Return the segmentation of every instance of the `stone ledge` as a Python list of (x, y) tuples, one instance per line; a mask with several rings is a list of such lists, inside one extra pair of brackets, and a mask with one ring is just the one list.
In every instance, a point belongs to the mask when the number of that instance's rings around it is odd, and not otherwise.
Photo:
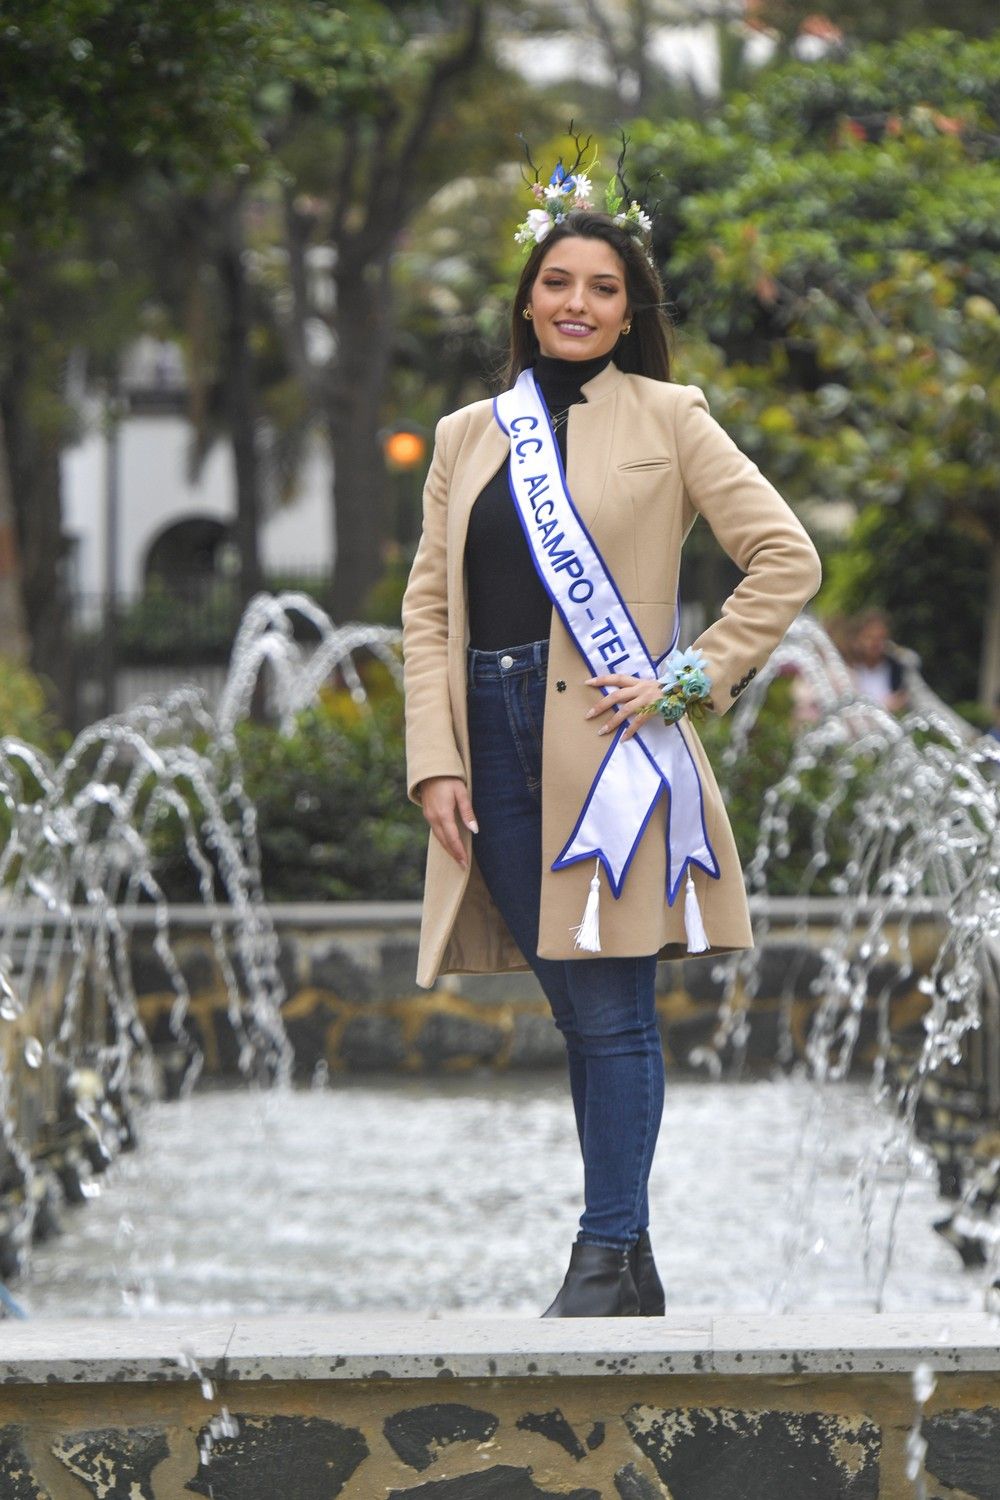
[[(420, 901), (344, 901), (340, 902), (269, 902), (266, 907), (275, 925), (328, 928), (334, 929), (388, 925), (419, 928), (421, 916)], [(755, 893), (747, 898), (751, 915), (767, 917), (779, 925), (800, 924), (837, 925), (844, 914), (845, 898), (834, 896), (771, 896)], [(947, 914), (948, 902), (937, 898), (913, 897), (904, 902), (866, 899), (852, 907), (860, 920), (884, 910), (890, 919), (910, 918), (916, 921), (939, 921)], [(234, 906), (173, 902), (169, 904), (171, 929), (210, 927), (217, 922), (229, 927), (240, 919)], [(41, 902), (11, 904), (0, 899), (0, 909), (8, 919), (14, 916), (21, 927), (33, 922), (43, 925), (56, 920)], [(157, 908), (153, 904), (125, 905), (114, 908), (117, 921), (125, 928), (154, 928), (157, 924)], [(84, 926), (103, 920), (103, 914), (88, 906), (76, 906), (71, 909), (72, 920)]]
[(365, 1314), (318, 1317), (100, 1322), (86, 1319), (4, 1323), (0, 1337), (0, 1385), (16, 1385), (189, 1382), (192, 1356), (205, 1377), (217, 1381), (379, 1381), (437, 1379), (527, 1379), (678, 1375), (842, 1376), (906, 1374), (926, 1360), (940, 1373), (1000, 1372), (1000, 1324), (984, 1316), (946, 1311), (882, 1315), (854, 1311), (776, 1316), (671, 1312), (666, 1319), (586, 1320), (444, 1317), (420, 1318)]

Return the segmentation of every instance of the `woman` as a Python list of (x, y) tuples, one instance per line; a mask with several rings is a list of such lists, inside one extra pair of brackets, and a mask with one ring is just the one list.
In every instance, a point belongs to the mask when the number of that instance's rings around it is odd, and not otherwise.
[[(739, 859), (716, 783), (689, 719), (667, 723), (661, 664), (674, 639), (681, 544), (699, 512), (746, 575), (694, 647), (711, 683), (707, 711), (723, 714), (754, 676), (821, 579), (816, 551), (789, 507), (712, 418), (699, 388), (670, 383), (662, 287), (645, 250), (643, 214), (594, 213), (574, 180), (557, 169), (552, 181), (568, 198), (532, 211), (518, 237), (535, 239), (514, 297), (507, 395), (468, 406), (440, 420), (424, 496), (424, 527), (403, 604), (409, 796), (420, 804), (431, 829), (417, 982), (430, 988), (440, 973), (533, 969), (565, 1041), (571, 1092), (584, 1164), (585, 1205), (563, 1285), (544, 1316), (659, 1315), (665, 1303), (649, 1240), (647, 1185), (662, 1109), (664, 1072), (654, 995), (656, 958), (748, 948), (752, 937)], [(633, 625), (640, 647), (621, 645)], [(649, 748), (659, 733), (666, 760)]]

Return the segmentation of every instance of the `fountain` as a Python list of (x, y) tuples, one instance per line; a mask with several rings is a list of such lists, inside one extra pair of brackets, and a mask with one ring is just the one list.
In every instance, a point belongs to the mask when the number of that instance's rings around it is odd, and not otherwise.
[[(991, 1224), (1000, 1171), (1000, 743), (977, 734), (936, 697), (913, 669), (909, 672), (910, 708), (900, 719), (855, 696), (842, 660), (816, 621), (801, 617), (736, 708), (726, 763), (731, 768), (743, 752), (771, 682), (780, 674), (796, 673), (804, 685), (812, 716), (796, 737), (790, 763), (765, 795), (757, 843), (745, 870), (750, 895), (765, 895), (769, 869), (789, 855), (789, 823), (812, 778), (825, 767), (827, 788), (812, 817), (812, 856), (800, 882), (803, 936), (808, 899), (819, 876), (830, 867), (829, 830), (857, 781), (864, 782), (851, 813), (848, 861), (829, 883), (840, 912), (812, 986), (817, 1002), (806, 1047), (808, 1071), (817, 1088), (845, 1078), (854, 1059), (867, 997), (877, 993), (878, 1033), (872, 1085), (877, 1099), (897, 1112), (911, 1146), (920, 1138), (938, 1155), (940, 1190), (961, 1201), (958, 1211), (936, 1226), (955, 1244), (967, 1266), (986, 1266), (986, 1301), (997, 1288), (1000, 1228)], [(919, 1040), (902, 1046), (888, 1025), (892, 984), (912, 974), (910, 944), (913, 922), (932, 916), (942, 933), (931, 969), (918, 983), (928, 1000)], [(718, 1072), (721, 1052), (745, 1046), (746, 1008), (735, 1003), (737, 985), (752, 1000), (762, 943), (768, 932), (766, 906), (754, 930), (759, 947), (725, 964), (726, 992), (715, 1037), (701, 1060)], [(793, 1265), (812, 1229), (801, 1196), (789, 1216), (796, 1228), (788, 1265)], [(875, 1282), (878, 1307), (894, 1248), (891, 1222)], [(880, 984), (876, 975), (894, 947), (896, 964)], [(786, 1273), (776, 1298), (781, 1306), (790, 1280)], [(859, 1187), (873, 1164), (859, 1165)]]
[[(305, 1091), (287, 1094), (293, 1058), (281, 1015), (283, 992), (274, 924), (262, 894), (254, 809), (243, 788), (235, 730), (265, 690), (269, 712), (287, 731), (334, 670), (360, 703), (366, 692), (353, 653), (367, 649), (400, 681), (397, 632), (362, 626), (335, 627), (306, 595), (254, 599), (240, 627), (227, 683), (215, 713), (190, 689), (86, 729), (57, 765), (21, 741), (0, 741), (0, 789), (11, 831), (0, 861), (5, 898), (0, 915), (0, 1158), (5, 1207), (0, 1224), (0, 1282), (25, 1275), (31, 1247), (57, 1227), (61, 1199), (82, 1200), (96, 1192), (94, 1175), (134, 1142), (134, 1109), (161, 1085), (131, 983), (130, 940), (136, 908), (152, 914), (155, 952), (172, 985), (173, 1112), (189, 1107), (202, 1064), (189, 1022), (189, 977), (173, 946), (175, 915), (157, 882), (150, 838), (164, 813), (180, 819), (226, 991), (239, 1071), (263, 1109), (279, 1101), (284, 1162), (311, 1127)], [(800, 619), (734, 710), (721, 780), (738, 765), (774, 677), (794, 672), (806, 708), (786, 767), (767, 792), (746, 874), (757, 921), (757, 950), (710, 963), (724, 990), (713, 1037), (692, 1056), (714, 1077), (741, 1070), (770, 914), (768, 873), (787, 858), (792, 827), (809, 806), (811, 853), (798, 886), (799, 936), (809, 942), (808, 910), (824, 880), (836, 916), (819, 949), (811, 1027), (797, 1064), (789, 988), (776, 1063), (809, 1078), (811, 1091), (797, 1156), (787, 1177), (785, 1244), (768, 1303), (779, 1315), (797, 1304), (797, 1274), (822, 1237), (814, 1212), (820, 1162), (831, 1147), (823, 1113), (856, 1059), (867, 1004), (874, 992), (878, 1017), (872, 1095), (898, 1129), (863, 1153), (853, 1173), (878, 1309), (896, 1246), (904, 1186), (918, 1152), (934, 1151), (941, 1186), (959, 1205), (938, 1227), (969, 1265), (982, 1272), (985, 1299), (995, 1281), (1000, 1061), (999, 748), (975, 735), (912, 676), (910, 711), (898, 720), (854, 696), (844, 665), (818, 625)], [(285, 1462), (305, 1461), (306, 1448), (283, 1417), (245, 1417), (227, 1393), (231, 1328), (218, 1358), (189, 1331), (143, 1380), (190, 1378), (212, 1409), (171, 1419), (198, 1430), (199, 1472), (186, 1488), (240, 1494), (258, 1440), (284, 1443)], [(921, 1495), (928, 1439), (955, 1414), (936, 1415), (934, 1361), (920, 1357), (912, 1372), (912, 1418), (900, 1441), (900, 1475)], [(893, 1032), (892, 984), (911, 970), (913, 925), (927, 918), (939, 925), (935, 960), (921, 983), (926, 1000), (918, 1035)], [(625, 1413), (636, 1456), (613, 1474), (618, 1494), (645, 1494), (637, 1456), (666, 1474), (672, 1455), (652, 1386), (646, 1403)], [(879, 1428), (853, 1416), (823, 1417), (822, 1440), (869, 1484)], [(79, 1477), (105, 1472), (111, 1428), (66, 1438), (50, 1450)], [(382, 1103), (328, 1088), (318, 1073), (312, 1094), (341, 1100), (359, 1141), (374, 1140)], [(875, 1179), (888, 1156), (903, 1167), (881, 1242), (874, 1235)], [(395, 1356), (350, 1356), (340, 1335), (322, 1370), (384, 1374)], [(152, 1427), (149, 1452), (117, 1450), (125, 1471), (174, 1460)], [(415, 1123), (433, 1101), (425, 1096), (397, 1118), (413, 1154), (422, 1145)], [(498, 1135), (493, 1114), (472, 1109), (468, 1119), (484, 1150)], [(831, 835), (849, 810), (848, 859), (835, 869)], [(226, 1220), (222, 1158), (204, 1213)], [(708, 1434), (719, 1415), (704, 1407), (685, 1417), (687, 1435)], [(360, 1199), (348, 1216), (350, 1234), (376, 1244), (378, 1228), (359, 1215)], [(265, 1178), (252, 1179), (252, 1148), (235, 1169), (262, 1205)], [(231, 1099), (217, 1095), (209, 1140), (226, 1130)], [(802, 1437), (794, 1415), (778, 1410), (764, 1415), (786, 1425), (793, 1447)], [(698, 1352), (690, 1369), (724, 1369), (713, 1332), (708, 1367)], [(532, 1430), (537, 1417), (512, 1415), (505, 1430)], [(119, 1219), (116, 1248), (133, 1240), (135, 1224)], [(7, 1444), (14, 1429), (0, 1427), (0, 1483)], [(664, 1334), (631, 1329), (640, 1348)], [(472, 1407), (437, 1404), (424, 1411), (469, 1413)], [(0, 1285), (0, 1316), (18, 1304)], [(451, 1224), (459, 1205), (444, 1194), (442, 1211)], [(951, 1316), (930, 1338), (950, 1342)], [(427, 1373), (452, 1373), (438, 1353)], [(367, 1450), (351, 1429), (355, 1465)], [(587, 1439), (598, 1454), (604, 1418)], [(595, 1353), (594, 1372), (609, 1368), (607, 1352)], [(408, 1351), (399, 1371), (412, 1375), (414, 1355)], [(487, 1433), (497, 1419), (473, 1411)], [(442, 1163), (428, 1180), (447, 1183)], [(435, 1088), (450, 1109), (446, 1080)], [(191, 815), (191, 791), (205, 819)]]
[[(394, 631), (359, 625), (337, 629), (307, 595), (289, 594), (252, 600), (240, 627), (221, 704), (213, 715), (200, 692), (183, 687), (161, 703), (145, 703), (84, 729), (57, 765), (31, 745), (9, 738), (0, 741), (0, 793), (10, 829), (0, 859), (0, 1141), (0, 1284), (26, 1272), (31, 1243), (55, 1229), (60, 1198), (81, 1203), (93, 1190), (93, 1177), (134, 1141), (134, 1105), (157, 1090), (149, 1043), (137, 1011), (130, 964), (130, 925), (140, 904), (154, 911), (154, 951), (175, 993), (169, 1026), (176, 1046), (169, 1086), (178, 1095), (192, 1091), (203, 1060), (186, 1024), (190, 995), (187, 977), (171, 943), (171, 911), (155, 874), (151, 841), (158, 819), (169, 813), (181, 820), (184, 847), (205, 906), (216, 914), (210, 924), (212, 948), (228, 994), (228, 1021), (237, 1040), (238, 1070), (249, 1083), (275, 1084), (289, 1081), (293, 1054), (280, 1016), (284, 990), (276, 965), (277, 941), (261, 888), (254, 808), (243, 790), (234, 729), (250, 709), (258, 679), (266, 665), (271, 708), (286, 730), (332, 672), (340, 671), (357, 700), (365, 693), (352, 655), (362, 647), (382, 659), (400, 681)], [(296, 617), (313, 628), (318, 640), (307, 653), (295, 640)], [(188, 792), (196, 797), (204, 818), (193, 817)]]
[[(137, 902), (154, 912), (153, 948), (174, 989), (169, 1026), (176, 1047), (167, 1080), (173, 1093), (190, 1094), (203, 1064), (188, 1022), (189, 980), (171, 945), (171, 910), (156, 880), (149, 840), (160, 816), (179, 816), (225, 988), (239, 1071), (249, 1083), (288, 1083), (293, 1059), (282, 1021), (276, 934), (261, 888), (254, 808), (244, 792), (234, 731), (265, 679), (269, 714), (288, 732), (334, 671), (359, 703), (366, 695), (353, 655), (362, 648), (384, 663), (401, 686), (397, 631), (367, 625), (336, 627), (308, 595), (288, 594), (252, 600), (236, 637), (228, 679), (214, 714), (192, 688), (87, 728), (56, 766), (29, 745), (7, 739), (0, 744), (0, 786), (12, 830), (0, 860), (7, 896), (0, 914), (0, 1019), (7, 1023), (0, 1087), (7, 1212), (0, 1224), (0, 1283), (25, 1272), (31, 1243), (55, 1227), (60, 1197), (81, 1202), (93, 1189), (93, 1175), (132, 1143), (134, 1104), (159, 1086), (131, 984), (130, 935)], [(725, 988), (713, 1038), (689, 1059), (717, 1076), (741, 1070), (769, 920), (769, 870), (787, 857), (790, 826), (803, 796), (823, 777), (822, 795), (811, 807), (812, 854), (798, 888), (799, 936), (809, 942), (808, 914), (817, 881), (828, 879), (838, 915), (820, 950), (813, 1017), (803, 1060), (817, 1091), (810, 1110), (821, 1119), (826, 1086), (845, 1078), (854, 1061), (867, 999), (875, 989), (879, 1022), (872, 1090), (903, 1124), (905, 1153), (920, 1140), (938, 1155), (941, 1189), (959, 1205), (938, 1227), (967, 1263), (995, 1275), (995, 1238), (990, 1219), (1000, 1173), (988, 1149), (1000, 1105), (1000, 1031), (997, 777), (1000, 747), (976, 735), (910, 670), (911, 710), (900, 720), (855, 697), (844, 662), (816, 621), (802, 617), (734, 709), (720, 779), (740, 761), (773, 679), (793, 673), (806, 708), (788, 766), (764, 796), (757, 841), (745, 870), (756, 918), (757, 949), (713, 965)], [(931, 972), (920, 982), (928, 998), (919, 1047), (904, 1048), (889, 1026), (892, 985), (908, 975), (912, 923), (931, 917), (944, 931)], [(771, 1305), (786, 1309), (795, 1298), (795, 1270), (818, 1232), (807, 1211), (823, 1132), (805, 1128), (813, 1159), (801, 1161), (783, 1268), (774, 1285)], [(853, 797), (849, 861), (831, 875), (830, 834)], [(892, 1225), (880, 1249), (867, 1245), (879, 1304), (893, 1254)], [(794, 1063), (789, 986), (776, 1062), (787, 1069)], [(862, 1199), (880, 1164), (861, 1161), (854, 1186)], [(189, 788), (205, 811), (203, 824), (192, 817)], [(60, 1121), (54, 1136), (41, 1117)]]

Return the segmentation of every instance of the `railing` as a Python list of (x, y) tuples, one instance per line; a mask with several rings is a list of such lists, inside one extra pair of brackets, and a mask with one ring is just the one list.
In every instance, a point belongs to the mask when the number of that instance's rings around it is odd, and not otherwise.
[[(154, 580), (142, 593), (121, 594), (112, 602), (104, 592), (76, 591), (70, 601), (76, 696), (73, 728), (78, 729), (94, 718), (122, 710), (141, 697), (164, 695), (179, 680), (197, 683), (213, 700), (221, 689), (243, 606), (236, 579), (192, 573), (185, 577), (172, 576), (168, 584)], [(294, 590), (310, 594), (329, 614), (335, 615), (329, 570), (301, 567), (265, 578), (264, 587), (271, 592)]]

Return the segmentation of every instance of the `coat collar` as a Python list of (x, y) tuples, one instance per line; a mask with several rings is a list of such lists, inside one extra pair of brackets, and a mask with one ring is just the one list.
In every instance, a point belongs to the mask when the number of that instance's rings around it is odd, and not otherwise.
[(587, 402), (591, 404), (603, 400), (614, 392), (624, 379), (623, 373), (612, 361), (594, 377), (581, 386), (581, 392), (585, 395)]

